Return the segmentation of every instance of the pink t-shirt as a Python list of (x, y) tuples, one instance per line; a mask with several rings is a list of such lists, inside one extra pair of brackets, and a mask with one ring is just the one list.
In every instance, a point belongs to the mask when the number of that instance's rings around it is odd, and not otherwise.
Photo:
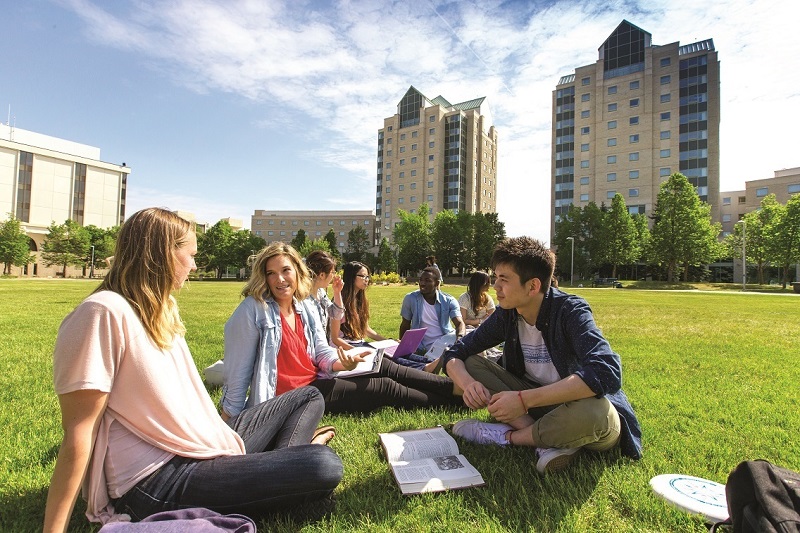
[(109, 490), (118, 496), (175, 455), (201, 459), (246, 453), (240, 437), (222, 421), (201, 380), (184, 338), (178, 336), (170, 349), (162, 350), (151, 341), (137, 315), (123, 297), (111, 291), (103, 291), (90, 296), (62, 321), (54, 353), (54, 381), (56, 393), (60, 395), (79, 390), (97, 390), (108, 393), (108, 403), (99, 427), (83, 488), (83, 495), (88, 500), (87, 517), (92, 521), (109, 522), (115, 514), (110, 502)]

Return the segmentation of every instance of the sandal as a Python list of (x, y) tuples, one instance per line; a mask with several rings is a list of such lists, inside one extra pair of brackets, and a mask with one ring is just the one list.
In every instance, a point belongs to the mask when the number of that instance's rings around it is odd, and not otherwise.
[[(335, 436), (335, 427), (331, 425), (320, 426), (320, 427), (316, 429), (312, 436), (311, 443), (316, 444), (327, 445)], [(325, 437), (326, 434), (329, 434), (329, 436)], [(321, 440), (318, 442), (316, 441)]]

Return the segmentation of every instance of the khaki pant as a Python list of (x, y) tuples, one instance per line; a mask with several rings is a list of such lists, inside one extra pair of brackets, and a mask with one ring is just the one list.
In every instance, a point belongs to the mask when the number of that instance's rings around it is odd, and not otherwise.
[[(620, 441), (620, 420), (616, 408), (604, 397), (600, 398), (592, 397), (558, 405), (546, 406), (529, 409), (528, 413), (536, 422), (531, 426), (534, 443), (539, 447), (558, 448), (569, 448), (584, 447), (589, 450), (604, 451), (611, 449)], [(465, 362), (466, 369), (472, 377), (481, 383), (493, 394), (503, 391), (512, 391), (532, 389), (538, 386), (510, 373), (497, 364), (479, 356), (470, 356)]]

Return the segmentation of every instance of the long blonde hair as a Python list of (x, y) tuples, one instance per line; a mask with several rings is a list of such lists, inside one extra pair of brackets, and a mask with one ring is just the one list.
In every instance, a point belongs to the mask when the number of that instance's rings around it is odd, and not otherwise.
[(266, 278), (266, 263), (275, 256), (287, 256), (295, 267), (297, 287), (294, 295), (297, 300), (301, 301), (308, 297), (312, 289), (312, 275), (298, 253), (291, 245), (281, 242), (272, 242), (258, 253), (253, 263), (251, 276), (241, 293), (243, 297), (251, 296), (261, 302), (272, 296)]
[(117, 239), (113, 262), (108, 273), (95, 292), (106, 290), (118, 293), (128, 301), (139, 317), (148, 335), (154, 343), (162, 349), (169, 348), (177, 335), (184, 335), (186, 330), (179, 314), (176, 301), (170, 294), (175, 285), (175, 251), (186, 242), (188, 234), (193, 231), (191, 223), (166, 209), (158, 208), (146, 208), (135, 213), (122, 225)]

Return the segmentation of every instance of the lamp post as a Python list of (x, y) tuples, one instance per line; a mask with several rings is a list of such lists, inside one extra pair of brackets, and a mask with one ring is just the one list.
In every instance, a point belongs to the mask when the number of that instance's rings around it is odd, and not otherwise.
[(95, 246), (91, 244), (91, 258), (90, 269), (90, 273), (89, 278), (93, 278), (94, 271), (95, 255)]
[(566, 239), (571, 241), (571, 259), (570, 280), (570, 287), (574, 286), (574, 237), (571, 236)]
[(747, 278), (746, 267), (746, 219), (742, 219), (735, 223), (737, 224), (740, 223), (742, 224), (742, 266), (743, 270), (742, 277), (742, 290), (745, 291), (746, 289), (746, 282)]

